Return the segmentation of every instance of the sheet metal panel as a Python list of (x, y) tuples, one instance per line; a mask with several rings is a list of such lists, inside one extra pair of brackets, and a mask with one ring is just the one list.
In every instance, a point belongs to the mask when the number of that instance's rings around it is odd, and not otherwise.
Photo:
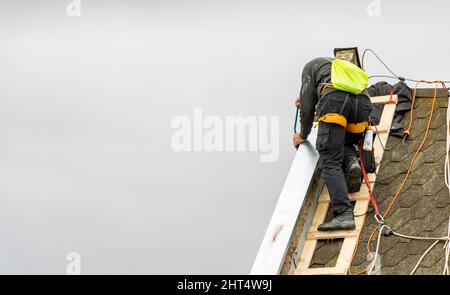
[(307, 142), (299, 147), (291, 166), (286, 180), (265, 234), (250, 274), (255, 275), (276, 275), (280, 272), (293, 235), (296, 223), (298, 217), (308, 191), (309, 185), (311, 183), (318, 160), (318, 153), (315, 148), (315, 143), (317, 136), (317, 128), (313, 128)]

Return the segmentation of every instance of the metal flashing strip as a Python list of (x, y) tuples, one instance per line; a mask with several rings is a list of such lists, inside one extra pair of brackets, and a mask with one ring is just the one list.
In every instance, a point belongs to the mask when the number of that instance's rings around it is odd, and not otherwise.
[(250, 273), (252, 275), (274, 275), (279, 274), (283, 265), (285, 257), (290, 245), (294, 232), (298, 217), (312, 181), (318, 160), (319, 155), (315, 148), (315, 143), (317, 136), (317, 127), (312, 129), (308, 138), (308, 142), (300, 146), (293, 161), (273, 214), (254, 263)]

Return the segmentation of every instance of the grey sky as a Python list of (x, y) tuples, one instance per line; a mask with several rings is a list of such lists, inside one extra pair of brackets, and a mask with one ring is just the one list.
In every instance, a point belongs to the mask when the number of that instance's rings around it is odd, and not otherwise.
[[(82, 17), (67, 17), (66, 7), (71, 1), (2, 1), (0, 8), (0, 274), (66, 273), (66, 254), (75, 251), (81, 253), (83, 274), (245, 274), (249, 272), (294, 155), (291, 140), (294, 110), (293, 101), (298, 92), (301, 66), (316, 56), (331, 55), (334, 47), (359, 46), (360, 50), (371, 47), (400, 75), (423, 79), (450, 79), (448, 56), (449, 48), (449, 3), (442, 1), (381, 1), (381, 16), (369, 17), (365, 10), (370, 1), (173, 1), (116, 1), (82, 0)], [(276, 163), (260, 163), (258, 152), (220, 153), (194, 152), (176, 153), (172, 151), (170, 121), (177, 115), (193, 116), (194, 107), (201, 107), (205, 115), (230, 116), (280, 116), (280, 157)], [(366, 62), (369, 74), (385, 74), (385, 70), (370, 55)]]

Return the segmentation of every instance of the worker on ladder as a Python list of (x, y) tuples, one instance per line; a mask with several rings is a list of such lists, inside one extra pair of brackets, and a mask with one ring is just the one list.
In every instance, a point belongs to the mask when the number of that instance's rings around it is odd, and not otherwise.
[(312, 59), (303, 69), (301, 91), (296, 101), (296, 105), (299, 109), (301, 129), (299, 133), (295, 133), (293, 137), (294, 146), (297, 148), (306, 141), (313, 125), (315, 114), (317, 115), (319, 123), (316, 147), (319, 153), (319, 166), (329, 192), (334, 218), (318, 226), (318, 231), (350, 230), (355, 228), (354, 215), (348, 194), (356, 192), (360, 190), (362, 179), (362, 172), (358, 162), (356, 146), (360, 141), (367, 127), (372, 106), (371, 102), (366, 90), (368, 82), (367, 74), (353, 62), (335, 58), (321, 58)]

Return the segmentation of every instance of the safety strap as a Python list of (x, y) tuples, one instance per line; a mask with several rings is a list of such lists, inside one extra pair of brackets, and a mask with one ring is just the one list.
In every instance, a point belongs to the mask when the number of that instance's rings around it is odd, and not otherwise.
[(320, 91), (320, 97), (322, 98), (324, 95), (334, 91), (338, 91), (333, 88), (332, 84), (328, 83), (321, 83), (319, 86), (321, 90)]
[(390, 99), (388, 103), (389, 104), (396, 104), (395, 100), (393, 98), (394, 93), (394, 89), (391, 85)]
[(362, 171), (363, 177), (369, 192), (370, 200), (374, 209), (375, 214), (378, 224), (379, 223), (381, 222), (377, 219), (378, 216), (381, 216), (380, 213), (377, 203), (377, 202), (374, 196), (370, 185), (370, 181), (366, 172), (363, 160), (362, 159), (362, 152), (363, 152), (362, 148), (362, 144), (360, 142), (359, 147), (359, 158), (360, 166)]
[(329, 113), (324, 115), (319, 118), (319, 122), (321, 122), (337, 124), (345, 128), (346, 131), (350, 133), (362, 133), (366, 130), (369, 125), (368, 122), (352, 123), (347, 123), (347, 120), (343, 115), (335, 113)]
[(341, 116), (347, 103), (348, 102), (349, 94), (347, 94), (345, 98), (339, 113)]
[(347, 127), (347, 120), (343, 115), (334, 113), (329, 113), (324, 115), (319, 118), (319, 122), (332, 123), (337, 124), (345, 128)]
[[(341, 107), (339, 114), (333, 113), (329, 113), (319, 118), (319, 122), (333, 123), (342, 126), (346, 129), (347, 132), (352, 133), (363, 133), (369, 125), (368, 122), (352, 123), (347, 123), (347, 119), (342, 114), (348, 101), (349, 95), (351, 94), (347, 94)], [(357, 113), (358, 103), (356, 98), (355, 116), (356, 118)]]
[(368, 122), (362, 122), (358, 123), (349, 123), (346, 128), (346, 131), (350, 133), (363, 133), (369, 126)]

